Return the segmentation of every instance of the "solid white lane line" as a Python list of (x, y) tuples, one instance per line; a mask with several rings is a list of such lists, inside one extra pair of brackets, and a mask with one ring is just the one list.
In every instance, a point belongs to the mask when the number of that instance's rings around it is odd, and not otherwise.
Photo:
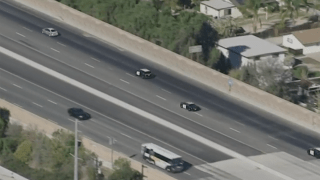
[(128, 84), (130, 84), (130, 83), (124, 80), (120, 79), (122, 81)]
[(161, 89), (161, 90), (171, 94), (171, 92), (164, 89)]
[(245, 125), (237, 121), (233, 121), (237, 123), (237, 124), (241, 124), (239, 125), (245, 126)]
[(58, 125), (58, 123), (52, 120), (48, 119), (47, 120), (53, 123)]
[(15, 86), (21, 89), (23, 88), (15, 84), (12, 84)]
[(101, 61), (92, 57), (90, 58), (98, 62), (99, 62)]
[(56, 43), (62, 46), (66, 47), (67, 46), (59, 42)]
[(21, 108), (23, 107), (18, 104), (14, 103), (13, 104), (15, 105)]
[(186, 172), (183, 173), (186, 174), (190, 176), (192, 174), (190, 174)]
[(278, 141), (278, 139), (271, 136), (269, 136), (270, 138)]
[(27, 37), (17, 32), (15, 33), (23, 37)]
[(58, 104), (57, 103), (48, 99), (48, 101), (54, 104)]
[(240, 133), (241, 132), (235, 129), (231, 128), (230, 129), (236, 132)]
[(0, 88), (1, 89), (5, 91), (7, 91), (7, 90), (1, 87)]
[(94, 67), (86, 63), (83, 63), (86, 65), (92, 68), (94, 68)]
[(132, 137), (123, 133), (120, 133), (120, 134), (129, 138), (132, 139)]
[(50, 49), (54, 51), (55, 51), (59, 53), (61, 52), (53, 48)]
[[(75, 123), (75, 120), (74, 120), (70, 118), (67, 119), (71, 121), (74, 123)], [(84, 124), (79, 120), (78, 119), (78, 124), (82, 124), (80, 125)]]
[(160, 96), (156, 95), (157, 97), (161, 99), (166, 100), (166, 99)]
[(25, 27), (22, 27), (25, 29), (31, 32), (34, 32), (32, 30)]
[(60, 79), (86, 91), (103, 99), (128, 110), (141, 116), (148, 118), (149, 120), (159, 124), (175, 131), (204, 144), (221, 152), (255, 166), (260, 169), (286, 180), (294, 180), (294, 179), (273, 169), (268, 167), (253, 160), (252, 160), (245, 156), (225, 147), (218, 144), (197, 134), (165, 120), (145, 111), (120, 100), (116, 98), (106, 94), (91, 87), (79, 82), (64, 75), (46, 67), (31, 60), (11, 51), (0, 46), (0, 52), (1, 52), (11, 57), (15, 58), (15, 59), (32, 67), (50, 75), (56, 78)]
[(43, 106), (38, 104), (34, 102), (31, 102), (34, 104), (40, 107), (44, 107)]
[(136, 77), (135, 76), (129, 73), (125, 73), (128, 75), (132, 77)]
[(69, 118), (67, 119), (75, 123), (75, 120)]
[(196, 112), (194, 113), (202, 117), (204, 116)]
[(277, 148), (269, 144), (267, 144), (268, 146), (273, 148), (276, 149), (277, 149)]

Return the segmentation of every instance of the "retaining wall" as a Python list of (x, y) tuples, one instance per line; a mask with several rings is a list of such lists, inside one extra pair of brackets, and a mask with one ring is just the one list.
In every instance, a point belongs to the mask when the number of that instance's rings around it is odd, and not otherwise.
[(320, 116), (315, 113), (270, 94), (248, 85), (235, 79), (231, 92), (228, 92), (228, 83), (229, 76), (225, 75), (172, 52), (136, 36), (80, 12), (53, 0), (14, 0), (28, 7), (41, 12), (79, 29), (102, 39), (122, 48), (132, 52), (160, 65), (164, 66), (172, 70), (220, 91), (226, 93), (234, 97), (281, 117), (287, 120), (298, 124), (319, 132), (320, 128)]
[[(10, 103), (0, 98), (0, 107), (4, 107), (10, 110), (11, 115), (10, 119), (11, 123), (17, 123), (21, 125), (25, 128), (36, 128), (40, 131), (43, 132), (49, 136), (57, 130), (62, 129), (69, 131), (69, 130), (64, 128), (60, 126), (54, 122), (43, 118)], [(98, 159), (103, 161), (103, 166), (110, 168), (111, 164), (111, 149), (107, 147), (97, 143), (89, 138), (85, 137), (82, 137), (82, 143), (86, 149), (90, 150), (90, 151), (95, 153), (100, 158)], [(149, 167), (144, 169), (144, 174), (148, 180), (175, 180), (175, 179), (156, 169), (152, 167), (148, 166)], [(120, 157), (128, 159), (131, 163), (132, 168), (136, 169), (137, 171), (141, 172), (141, 163), (129, 158), (125, 155), (119, 152), (113, 151), (113, 161)]]

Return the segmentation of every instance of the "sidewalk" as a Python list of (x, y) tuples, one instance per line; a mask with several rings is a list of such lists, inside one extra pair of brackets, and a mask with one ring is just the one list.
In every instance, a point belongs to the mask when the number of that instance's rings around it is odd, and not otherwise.
[(1, 166), (0, 167), (0, 180), (29, 180), (25, 178), (5, 168)]

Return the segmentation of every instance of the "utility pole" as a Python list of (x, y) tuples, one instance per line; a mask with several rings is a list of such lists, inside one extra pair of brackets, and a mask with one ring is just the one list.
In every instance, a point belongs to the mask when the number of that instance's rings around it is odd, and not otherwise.
[(79, 119), (75, 118), (75, 150), (74, 157), (75, 155), (74, 160), (74, 180), (78, 180), (78, 120)]
[(147, 176), (144, 176), (144, 168), (147, 168), (147, 166), (144, 166), (142, 163), (141, 170), (142, 179), (145, 179), (143, 178)]

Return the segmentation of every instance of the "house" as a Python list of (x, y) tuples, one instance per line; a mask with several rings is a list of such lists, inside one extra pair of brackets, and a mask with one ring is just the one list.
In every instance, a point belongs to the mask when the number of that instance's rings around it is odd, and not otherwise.
[(228, 38), (219, 40), (217, 44), (217, 49), (219, 49), (226, 58), (230, 60), (231, 65), (233, 68), (237, 68), (251, 64), (258, 63), (263, 60), (267, 60), (271, 58), (278, 58), (279, 64), (283, 64), (285, 57), (286, 50), (272, 43), (265, 40), (259, 38), (253, 35), (248, 35), (244, 36), (241, 36)]
[(320, 28), (315, 28), (317, 29), (311, 29), (293, 32), (291, 33), (293, 34), (285, 35), (283, 36), (283, 40), (282, 45), (285, 47), (289, 48), (289, 52), (290, 52), (296, 55), (304, 54), (308, 54), (318, 52), (320, 52)]
[[(208, 1), (202, 1), (200, 4), (200, 12), (206, 14), (206, 15), (210, 15), (217, 19), (225, 17), (231, 17), (236, 18), (242, 16), (242, 14), (238, 8), (238, 7), (243, 5), (245, 4), (245, 0), (212, 0)], [(266, 4), (267, 3), (277, 3), (281, 0), (262, 0), (262, 3)]]
[(219, 19), (223, 17), (230, 16), (234, 18), (241, 16), (242, 16), (242, 14), (239, 10), (236, 5), (235, 5), (231, 2), (227, 0), (212, 0), (208, 1), (202, 1), (200, 4), (200, 12), (205, 14), (207, 15), (211, 15), (215, 18)]

